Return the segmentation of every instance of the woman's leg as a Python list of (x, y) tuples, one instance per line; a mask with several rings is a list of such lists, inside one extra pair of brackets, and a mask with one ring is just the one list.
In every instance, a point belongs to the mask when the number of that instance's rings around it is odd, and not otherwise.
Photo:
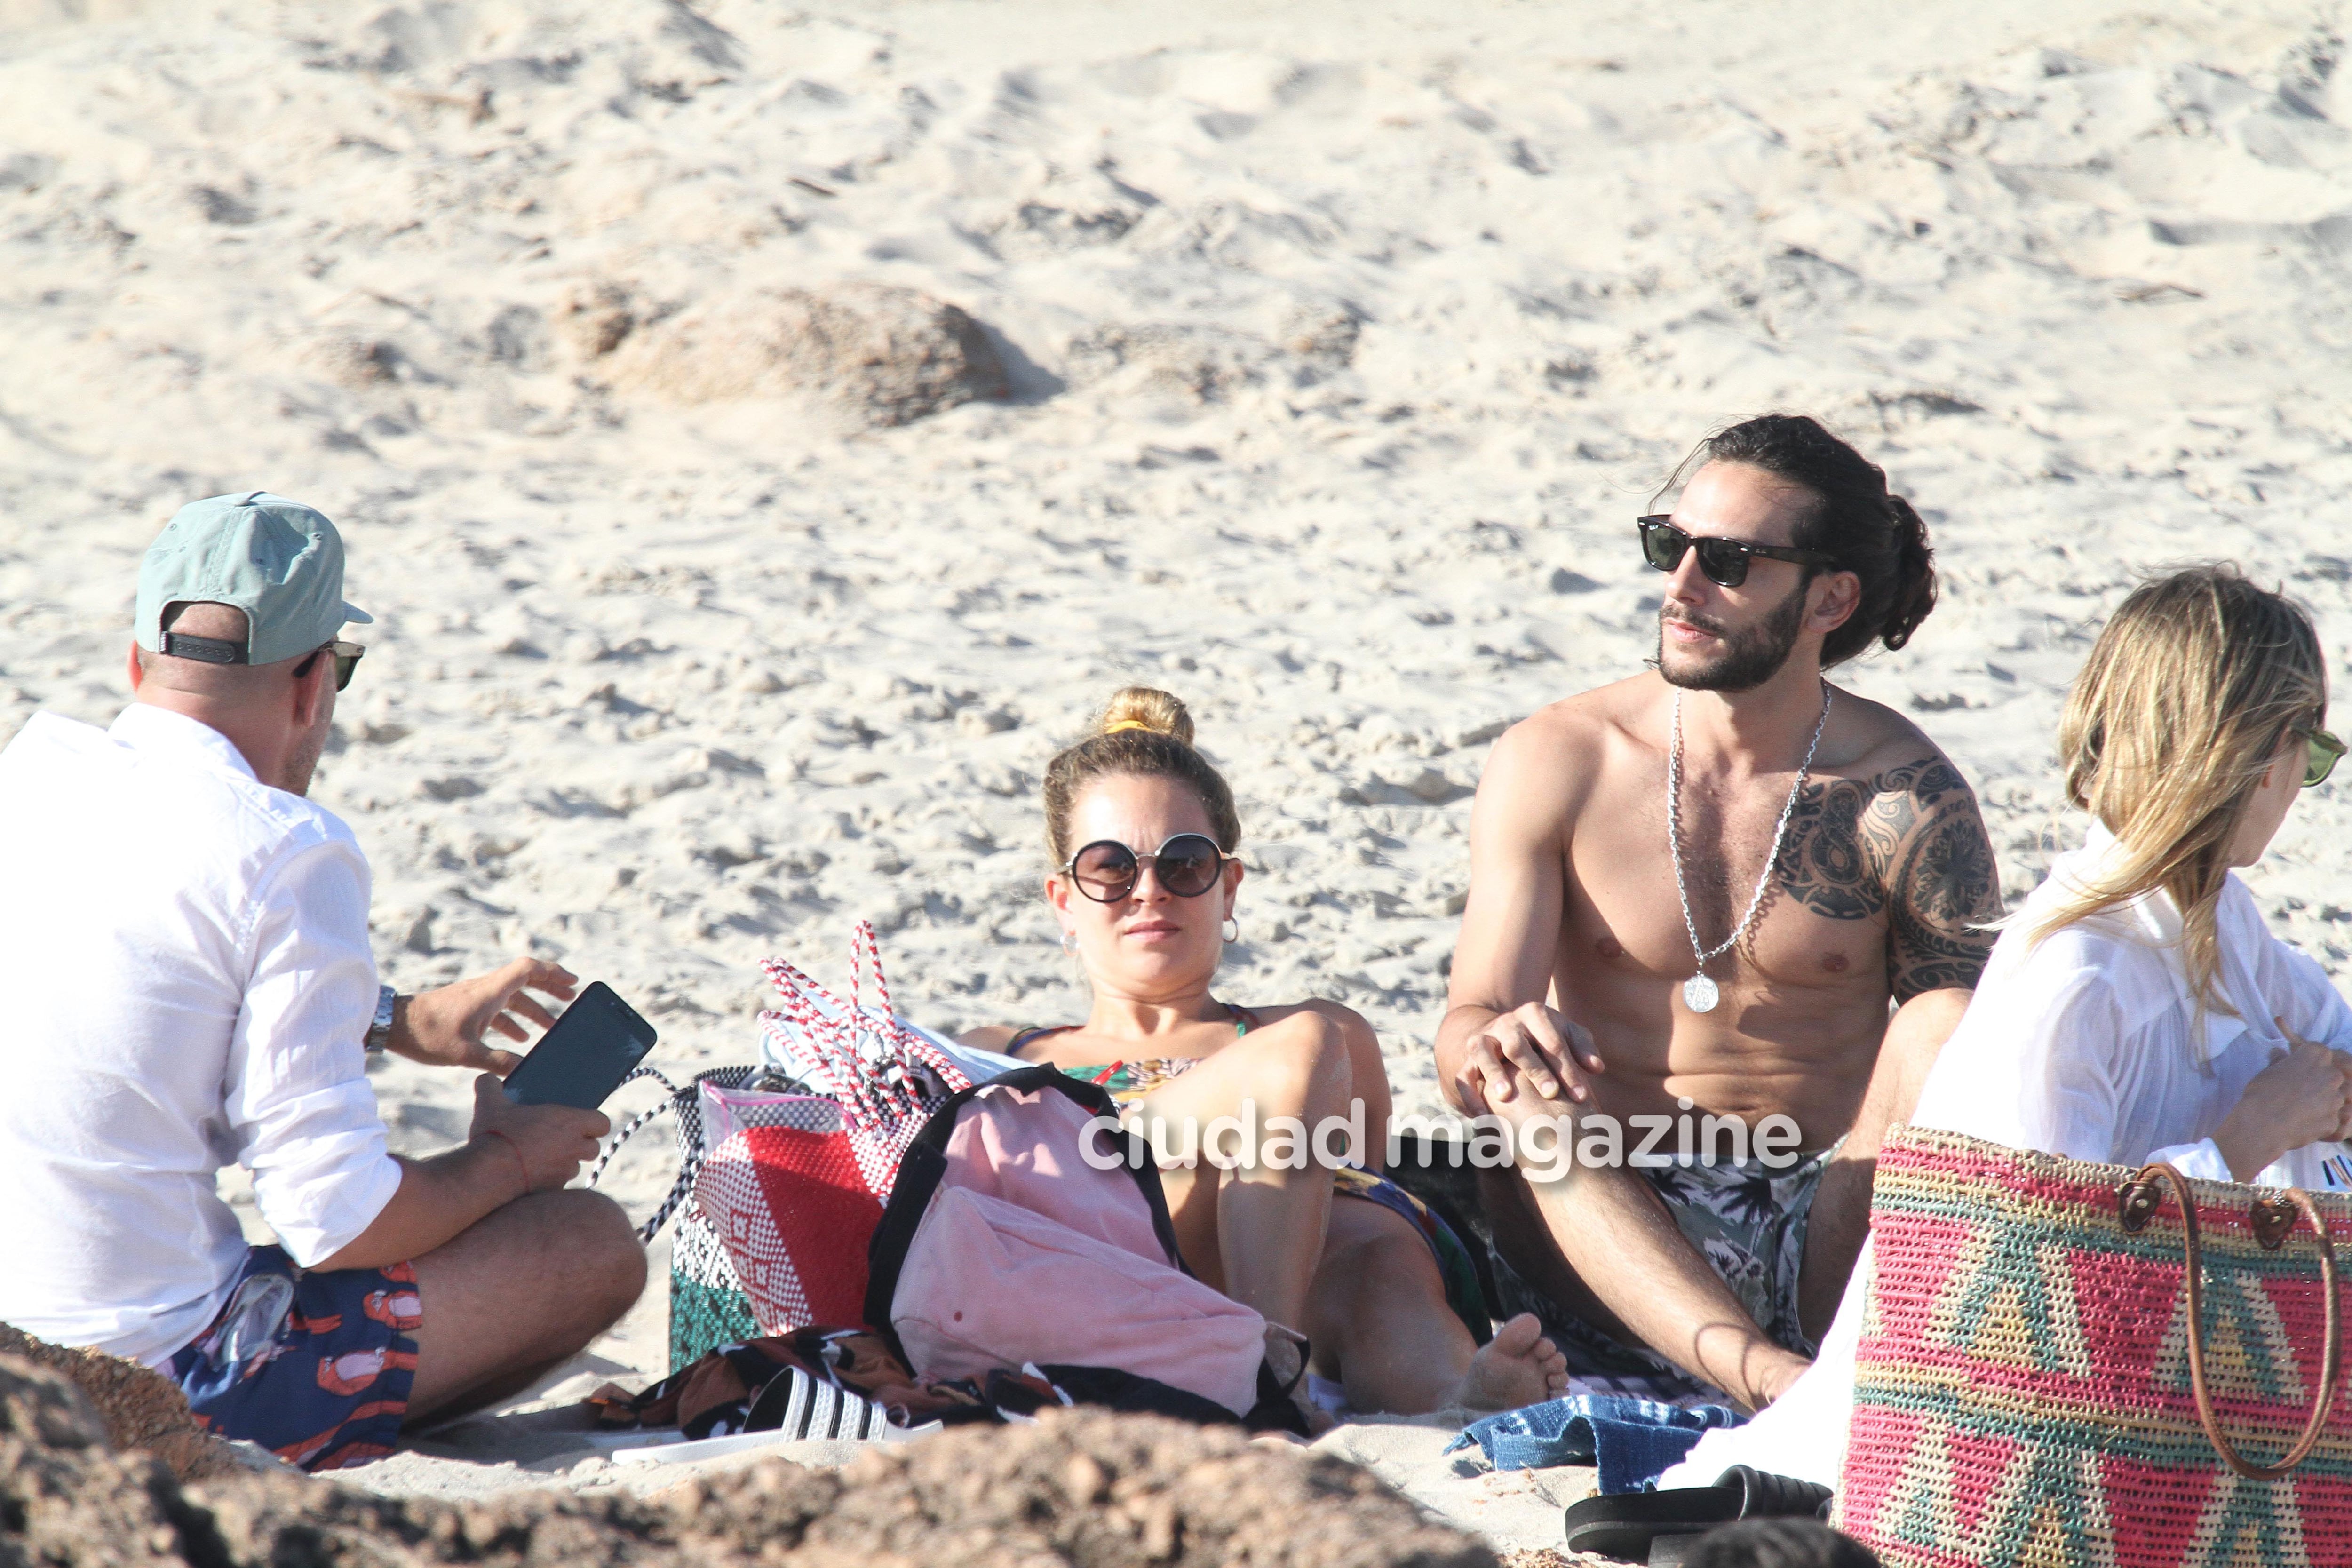
[(1565, 1362), (1528, 1313), (1512, 1321), (1483, 1349), (1446, 1302), (1441, 1272), (1426, 1241), (1405, 1217), (1377, 1203), (1350, 1198), (1334, 1203), (1305, 1322), (1318, 1374), (1341, 1382), (1352, 1409), (1412, 1415), (1448, 1407), (1511, 1408), (1549, 1398), (1566, 1387)]
[(1296, 1117), (1310, 1134), (1321, 1118), (1346, 1115), (1353, 1080), (1349, 1056), (1340, 1026), (1315, 1012), (1303, 1011), (1248, 1034), (1136, 1103), (1128, 1119), (1136, 1131), (1150, 1135), (1154, 1118), (1162, 1121), (1161, 1148), (1171, 1152), (1200, 1145), (1213, 1119), (1244, 1116), (1244, 1105), (1253, 1106), (1257, 1145), (1235, 1169), (1219, 1170), (1202, 1149), (1193, 1167), (1163, 1170), (1163, 1179), (1181, 1253), (1197, 1276), (1275, 1322), (1297, 1329), (1302, 1324), (1332, 1202), (1332, 1174), (1309, 1156), (1297, 1166), (1266, 1163), (1269, 1118)]

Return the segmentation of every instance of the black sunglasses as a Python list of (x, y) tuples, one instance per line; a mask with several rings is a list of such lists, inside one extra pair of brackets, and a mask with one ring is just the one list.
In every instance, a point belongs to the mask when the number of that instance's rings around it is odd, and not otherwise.
[(307, 678), (321, 655), (331, 654), (336, 663), (335, 689), (339, 693), (348, 688), (364, 651), (363, 646), (339, 639), (316, 650), (297, 666), (293, 673), (296, 679)]
[(1647, 515), (1636, 520), (1646, 563), (1656, 571), (1675, 571), (1687, 550), (1696, 549), (1701, 570), (1708, 579), (1722, 587), (1740, 587), (1748, 575), (1751, 558), (1760, 557), (1821, 567), (1834, 565), (1833, 558), (1822, 552), (1708, 536), (1693, 536), (1675, 526), (1667, 515)]
[(1229, 858), (1208, 836), (1187, 832), (1167, 839), (1156, 853), (1140, 855), (1121, 842), (1106, 839), (1087, 844), (1072, 856), (1064, 869), (1084, 895), (1099, 903), (1119, 902), (1131, 895), (1139, 882), (1142, 862), (1150, 861), (1161, 887), (1173, 895), (1189, 899), (1205, 894), (1219, 882), (1223, 863)]

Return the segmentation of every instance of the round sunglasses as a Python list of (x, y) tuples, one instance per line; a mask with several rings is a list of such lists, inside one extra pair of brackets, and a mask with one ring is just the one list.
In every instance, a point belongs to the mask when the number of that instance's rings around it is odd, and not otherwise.
[(1131, 896), (1140, 877), (1142, 863), (1150, 861), (1160, 886), (1173, 896), (1191, 898), (1205, 894), (1220, 881), (1223, 865), (1228, 858), (1211, 837), (1194, 832), (1170, 837), (1155, 853), (1140, 854), (1119, 841), (1108, 839), (1088, 843), (1073, 855), (1063, 869), (1085, 896), (1098, 903), (1116, 903)]
[(1822, 552), (1706, 536), (1694, 536), (1675, 526), (1668, 515), (1646, 515), (1636, 520), (1646, 563), (1656, 570), (1670, 573), (1678, 567), (1685, 552), (1696, 549), (1702, 573), (1718, 586), (1736, 588), (1745, 583), (1752, 558), (1759, 557), (1821, 567), (1834, 565), (1833, 558)]
[(2303, 788), (2315, 787), (2326, 782), (2339, 761), (2351, 750), (2344, 740), (2323, 729), (2312, 729), (2303, 732), (2307, 743), (2306, 771), (2303, 782)]

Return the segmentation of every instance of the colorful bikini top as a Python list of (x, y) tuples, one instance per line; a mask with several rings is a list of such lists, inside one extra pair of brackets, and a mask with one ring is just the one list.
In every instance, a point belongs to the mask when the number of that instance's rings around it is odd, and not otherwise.
[[(1058, 1071), (1104, 1087), (1116, 1101), (1125, 1101), (1144, 1096), (1197, 1065), (1207, 1058), (1161, 1058), (1116, 1061), (1108, 1064), (1061, 1067)], [(1017, 1055), (1027, 1043), (1054, 1034), (1076, 1030), (1080, 1026), (1035, 1026), (1019, 1032), (1005, 1047), (1005, 1054)], [(1221, 1004), (1233, 1016), (1238, 1040), (1259, 1023), (1252, 1010), (1229, 1004)]]

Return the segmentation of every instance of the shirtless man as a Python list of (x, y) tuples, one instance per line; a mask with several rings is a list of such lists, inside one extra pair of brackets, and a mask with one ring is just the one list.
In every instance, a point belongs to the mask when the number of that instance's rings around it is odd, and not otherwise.
[(1664, 575), (1655, 670), (1549, 705), (1502, 736), (1483, 773), (1472, 821), (1472, 884), (1436, 1048), (1441, 1081), (1466, 1113), (1679, 1117), (1791, 1118), (1800, 1157), (1647, 1169), (1574, 1163), (1550, 1182), (1507, 1167), (1482, 1172), (1483, 1195), (1504, 1265), (1506, 1310), (1534, 1309), (1578, 1372), (1681, 1393), (1696, 1378), (1760, 1409), (1806, 1367), (1862, 1247), (1879, 1137), (1904, 1116), (1981, 972), (2000, 908), (1994, 859), (1972, 792), (1937, 747), (1896, 712), (1828, 685), (1821, 672), (1880, 643), (1899, 648), (1932, 608), (1936, 585), (1923, 524), (1874, 466), (1810, 418), (1769, 415), (1723, 430), (1695, 451), (1671, 517), (1641, 520), (1645, 559)]

